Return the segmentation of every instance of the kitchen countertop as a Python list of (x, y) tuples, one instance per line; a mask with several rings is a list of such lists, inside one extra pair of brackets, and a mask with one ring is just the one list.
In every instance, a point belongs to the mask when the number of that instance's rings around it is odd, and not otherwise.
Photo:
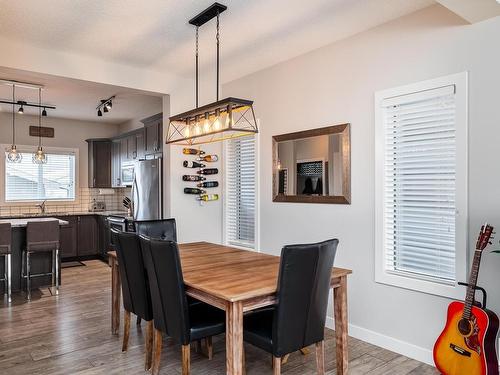
[(21, 214), (8, 216), (0, 217), (0, 220), (36, 218), (60, 217), (69, 216), (95, 215), (102, 216), (120, 216), (130, 220), (133, 219), (127, 215), (127, 211), (100, 211), (96, 212), (88, 211), (82, 211), (80, 212), (48, 212), (44, 214)]
[(70, 224), (66, 221), (58, 219), (54, 217), (36, 217), (34, 218), (26, 218), (6, 219), (0, 220), (0, 223), (10, 223), (13, 228), (26, 227), (29, 221), (30, 222), (43, 222), (57, 220), (59, 221), (59, 225), (66, 225)]

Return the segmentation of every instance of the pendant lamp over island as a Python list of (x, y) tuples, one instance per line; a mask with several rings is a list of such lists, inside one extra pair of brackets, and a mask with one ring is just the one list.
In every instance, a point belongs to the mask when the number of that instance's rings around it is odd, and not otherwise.
[(41, 138), (42, 116), (41, 94), (42, 89), (40, 88), (38, 89), (39, 93), (39, 103), (38, 107), (39, 111), (39, 119), (38, 123), (39, 129), (38, 133), (39, 137), (38, 142), (38, 146), (37, 150), (33, 155), (33, 156), (32, 160), (34, 164), (46, 164), (47, 162), (47, 156), (43, 150), (41, 143)]
[[(190, 24), (196, 26), (196, 51), (195, 56), (196, 74), (195, 78), (196, 84), (196, 108), (186, 112), (170, 117), (167, 139), (165, 144), (196, 145), (221, 141), (259, 133), (253, 107), (253, 101), (249, 100), (230, 97), (219, 100), (219, 47), (220, 43), (219, 24), (219, 15), (228, 8), (224, 5), (215, 3), (208, 8), (190, 20)], [(216, 70), (217, 74), (216, 85), (216, 101), (212, 103), (199, 107), (198, 102), (198, 49), (199, 27), (216, 17)]]
[(11, 147), (8, 151), (7, 158), (8, 162), (14, 163), (18, 163), (22, 161), (22, 155), (17, 149), (17, 147), (15, 141), (15, 115), (16, 117), (15, 110), (15, 85), (12, 85), (12, 143)]

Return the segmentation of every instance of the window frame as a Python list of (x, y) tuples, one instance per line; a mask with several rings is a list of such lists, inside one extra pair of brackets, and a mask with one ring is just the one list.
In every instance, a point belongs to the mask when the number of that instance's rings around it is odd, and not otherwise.
[[(5, 167), (6, 159), (5, 151), (9, 149), (11, 145), (9, 144), (1, 144), (0, 147), (0, 170), (0, 204), (5, 207), (18, 206), (31, 206), (35, 203), (39, 203), (41, 199), (29, 200), (6, 200), (5, 193), (6, 195), (6, 171)], [(47, 199), (47, 204), (56, 203), (63, 205), (72, 205), (79, 200), (79, 148), (48, 147), (43, 146), (43, 150), (48, 154), (59, 153), (63, 154), (66, 153), (73, 153), (75, 156), (75, 175), (74, 182), (75, 192), (74, 199)], [(32, 153), (37, 150), (37, 146), (17, 145), (18, 151), (26, 153)]]
[[(255, 142), (255, 211), (254, 216), (255, 220), (254, 227), (255, 232), (254, 235), (254, 245), (251, 247), (235, 244), (234, 242), (228, 240), (226, 228), (227, 218), (226, 212), (227, 208), (227, 196), (228, 198), (227, 189), (228, 187), (226, 183), (227, 175), (227, 170), (226, 165), (228, 158), (228, 146), (227, 144), (230, 140), (223, 142), (222, 149), (222, 154), (224, 155), (223, 170), (223, 191), (222, 224), (222, 238), (224, 245), (246, 250), (260, 252), (260, 228), (259, 224), (260, 220), (260, 196), (259, 187), (260, 159), (259, 155), (260, 137), (260, 132), (253, 135)], [(260, 129), (259, 119), (257, 120), (258, 125)]]
[[(458, 286), (458, 282), (467, 280), (468, 264), (468, 253), (467, 249), (468, 241), (468, 72), (463, 72), (376, 92), (374, 101), (375, 107), (375, 281), (379, 283), (450, 298), (459, 299), (463, 297), (463, 288)], [(403, 273), (388, 272), (386, 264), (385, 232), (384, 228), (385, 218), (384, 210), (385, 200), (384, 193), (385, 167), (385, 129), (384, 110), (382, 104), (383, 100), (404, 95), (430, 90), (451, 85), (455, 86), (456, 125), (455, 134), (456, 149), (455, 200), (456, 204), (455, 245), (455, 283), (442, 283), (432, 279)]]

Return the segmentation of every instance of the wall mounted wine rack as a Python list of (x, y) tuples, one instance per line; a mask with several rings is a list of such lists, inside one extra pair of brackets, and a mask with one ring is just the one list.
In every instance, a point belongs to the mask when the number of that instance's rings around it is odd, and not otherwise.
[[(200, 202), (200, 206), (205, 202), (215, 201), (219, 199), (219, 194), (211, 191), (219, 186), (218, 180), (207, 180), (208, 176), (218, 175), (219, 171), (212, 163), (216, 163), (219, 159), (217, 155), (213, 154), (207, 154), (199, 148), (183, 148), (183, 154), (187, 157), (195, 157), (195, 160), (183, 160), (183, 166), (193, 171), (193, 173), (183, 175), (183, 181), (196, 184), (193, 186), (188, 186), (184, 188), (184, 193), (196, 195), (196, 199)], [(194, 172), (196, 169), (196, 175)]]

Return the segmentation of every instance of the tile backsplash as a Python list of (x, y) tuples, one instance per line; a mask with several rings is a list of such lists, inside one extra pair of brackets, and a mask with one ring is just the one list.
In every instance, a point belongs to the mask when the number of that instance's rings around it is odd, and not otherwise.
[[(79, 213), (89, 211), (91, 204), (94, 200), (105, 203), (106, 211), (121, 211), (125, 210), (122, 203), (124, 196), (130, 197), (130, 188), (107, 189), (87, 188), (79, 188), (75, 202), (49, 201), (46, 202), (46, 213)], [(0, 216), (11, 216), (29, 214), (35, 214), (40, 212), (36, 202), (30, 203), (22, 203), (18, 204), (0, 205)], [(113, 191), (115, 194), (100, 194), (100, 190), (107, 192)]]

